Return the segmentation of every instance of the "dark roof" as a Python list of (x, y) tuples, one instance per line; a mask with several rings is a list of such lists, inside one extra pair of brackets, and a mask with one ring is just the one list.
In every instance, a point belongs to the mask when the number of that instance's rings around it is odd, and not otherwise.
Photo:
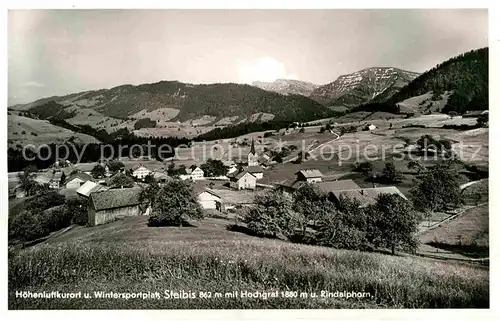
[(263, 172), (262, 168), (259, 166), (249, 166), (245, 168), (246, 171), (250, 173), (259, 173)]
[(307, 169), (305, 170), (300, 170), (300, 171), (296, 173), (299, 174), (306, 178), (313, 178), (322, 177), (323, 175), (319, 170), (315, 169)]
[(86, 181), (93, 180), (93, 177), (90, 175), (83, 172), (78, 172), (72, 175), (67, 179), (65, 183), (67, 183), (76, 178), (80, 178), (82, 180)]
[[(312, 183), (325, 193), (330, 193), (328, 192), (339, 190), (343, 190), (360, 189), (360, 186), (356, 184), (352, 179), (346, 179), (348, 180), (325, 181), (314, 183)], [(287, 180), (278, 185), (291, 188), (296, 189), (300, 188), (303, 184), (307, 184), (307, 182), (298, 180), (294, 181), (289, 181)]]
[(254, 141), (253, 137), (252, 139), (250, 153), (254, 155), (256, 154)]
[(248, 173), (253, 176), (254, 176), (254, 175), (246, 171), (242, 171), (240, 172), (235, 176), (233, 177), (237, 180), (238, 180), (244, 176), (244, 175)]
[(90, 194), (90, 199), (92, 204), (96, 211), (108, 209), (118, 208), (138, 205), (139, 203), (140, 194), (142, 189), (138, 188), (124, 188), (122, 189), (112, 189), (104, 191), (98, 191)]
[(375, 204), (378, 196), (382, 194), (393, 194), (398, 195), (405, 199), (407, 199), (404, 194), (400, 192), (398, 188), (393, 186), (386, 187), (380, 187), (359, 189), (343, 190), (331, 191), (330, 193), (336, 197), (334, 198), (340, 199), (341, 196), (347, 197), (358, 200), (361, 204), (361, 206), (365, 206)]

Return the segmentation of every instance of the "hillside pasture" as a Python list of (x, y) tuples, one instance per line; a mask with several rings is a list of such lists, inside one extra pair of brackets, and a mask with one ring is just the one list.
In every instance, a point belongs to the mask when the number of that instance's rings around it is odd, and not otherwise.
[[(489, 307), (489, 270), (485, 266), (443, 261), (410, 256), (393, 256), (295, 244), (277, 240), (257, 238), (225, 229), (230, 221), (208, 218), (183, 228), (147, 227), (147, 217), (134, 217), (91, 228), (77, 227), (48, 241), (9, 256), (9, 297), (8, 304), (10, 309), (141, 309), (272, 308), (378, 308)], [(161, 292), (161, 299), (73, 299), (69, 300), (25, 299), (15, 298), (15, 291), (29, 290), (34, 291), (70, 291), (76, 289), (83, 292), (105, 291), (126, 292)], [(317, 298), (290, 298), (286, 297), (255, 299), (241, 297), (231, 298), (223, 295), (232, 291), (265, 292), (296, 291), (300, 293), (317, 293)], [(321, 291), (352, 291), (368, 293), (364, 298), (320, 298)], [(194, 292), (198, 298), (179, 300), (163, 298), (164, 290)], [(199, 298), (199, 291), (222, 293), (222, 297), (206, 299)]]
[(29, 144), (37, 146), (44, 144), (52, 144), (50, 143), (60, 144), (72, 139), (75, 144), (79, 143), (83, 144), (88, 143), (98, 143), (98, 140), (91, 136), (79, 133), (57, 126), (53, 125), (46, 120), (41, 120), (20, 116), (12, 115), (8, 115), (8, 146), (13, 147), (17, 145), (23, 146)]
[(470, 257), (488, 257), (489, 247), (489, 208), (487, 204), (472, 208), (455, 218), (443, 224), (436, 228), (423, 233), (420, 237), (421, 242), (436, 248), (446, 250)]

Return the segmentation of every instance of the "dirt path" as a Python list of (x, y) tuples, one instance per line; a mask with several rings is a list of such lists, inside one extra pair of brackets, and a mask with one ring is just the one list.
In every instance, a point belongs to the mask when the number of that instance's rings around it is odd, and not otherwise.
[[(336, 136), (336, 138), (332, 140), (326, 142), (319, 145), (308, 152), (309, 154), (310, 155), (320, 148), (326, 145), (336, 141), (339, 139), (340, 139), (340, 135), (335, 132), (331, 131), (332, 134)], [(283, 161), (283, 163), (286, 163), (294, 161), (299, 157), (297, 156), (296, 156), (289, 159)], [(312, 159), (312, 157), (308, 157), (310, 158), (304, 160), (304, 162), (308, 161), (308, 160)]]
[(460, 185), (460, 190), (463, 190), (471, 186), (488, 179), (489, 178), (485, 178), (478, 180), (469, 182), (464, 184)]

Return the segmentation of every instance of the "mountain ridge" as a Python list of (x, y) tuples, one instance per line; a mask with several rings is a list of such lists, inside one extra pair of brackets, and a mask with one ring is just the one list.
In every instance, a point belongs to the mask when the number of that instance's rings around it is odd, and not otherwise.
[(408, 71), (393, 67), (369, 67), (356, 72), (342, 75), (332, 82), (318, 87), (311, 93), (310, 97), (325, 105), (332, 106), (345, 106), (352, 107), (369, 102), (379, 96), (378, 100), (388, 99), (401, 88), (417, 77), (419, 73)]

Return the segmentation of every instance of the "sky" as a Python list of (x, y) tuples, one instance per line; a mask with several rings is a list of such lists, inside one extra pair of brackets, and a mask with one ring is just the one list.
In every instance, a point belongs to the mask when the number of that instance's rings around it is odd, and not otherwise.
[(278, 78), (298, 79), (321, 85), (334, 81), (338, 76), (371, 67), (394, 67), (416, 72), (423, 72), (458, 54), (488, 45), (488, 14), (486, 9), (367, 10), (118, 10), (9, 10), (8, 18), (8, 104), (27, 103), (39, 98), (128, 84), (154, 83), (164, 79), (193, 83), (272, 81)]

